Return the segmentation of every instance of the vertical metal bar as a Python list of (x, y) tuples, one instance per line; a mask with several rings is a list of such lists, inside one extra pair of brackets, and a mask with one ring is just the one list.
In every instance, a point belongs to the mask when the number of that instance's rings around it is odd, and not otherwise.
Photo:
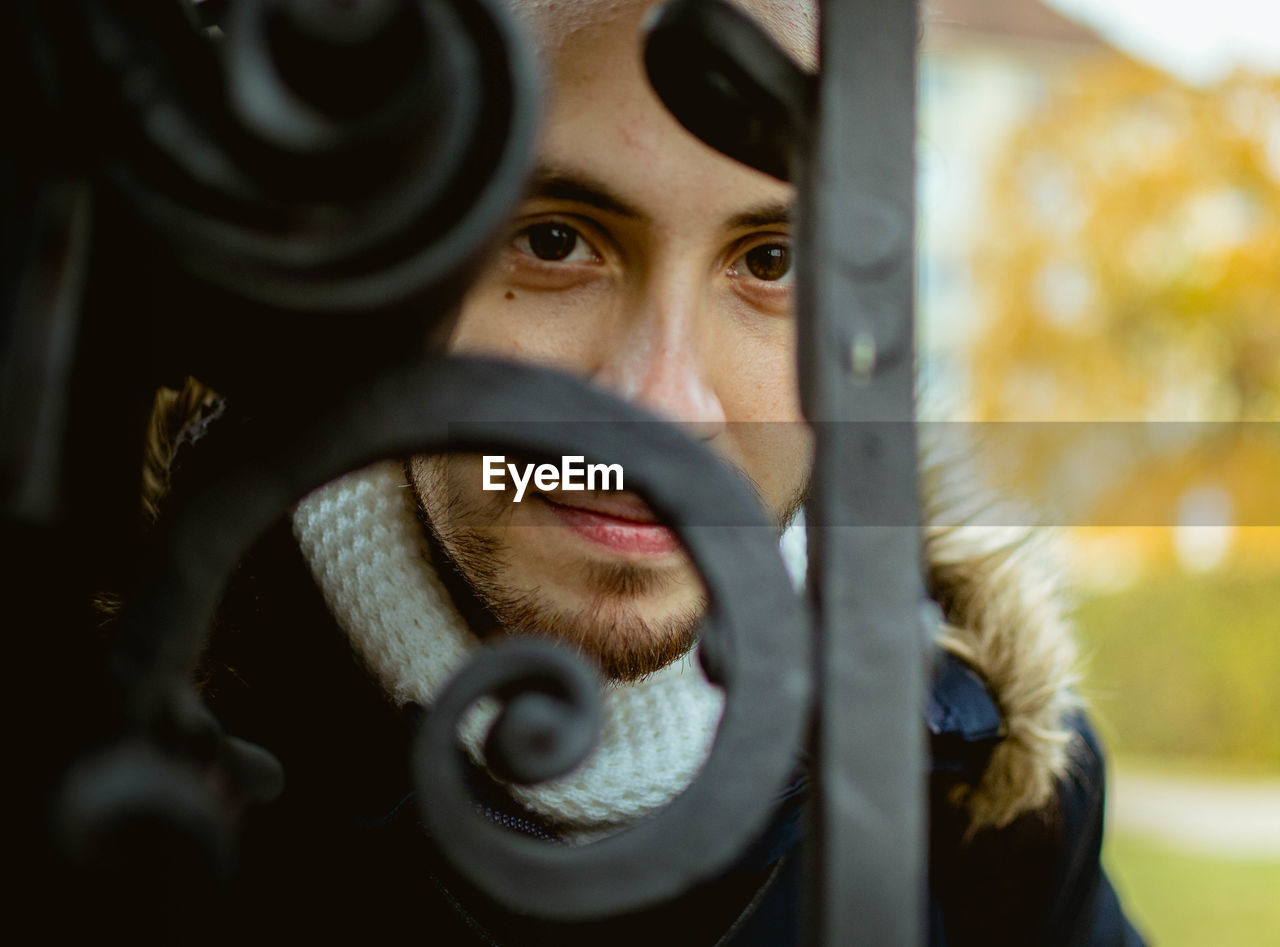
[(822, 66), (818, 89), (816, 138), (802, 193), (806, 195), (801, 219), (800, 348), (805, 412), (818, 431), (810, 530), (811, 587), (817, 616), (816, 672), (819, 689), (812, 748), (815, 762), (809, 920), (810, 942), (838, 947), (854, 943), (908, 945), (923, 941), (925, 741), (921, 716), (923, 681), (916, 456), (914, 426), (913, 275), (916, 0), (828, 0), (822, 3)]

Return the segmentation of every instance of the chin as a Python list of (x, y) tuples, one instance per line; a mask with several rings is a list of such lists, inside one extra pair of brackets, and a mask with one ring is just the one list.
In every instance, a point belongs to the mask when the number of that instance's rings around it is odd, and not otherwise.
[(706, 592), (687, 554), (680, 548), (658, 556), (627, 554), (585, 538), (565, 526), (535, 501), (514, 509), (500, 494), (496, 503), (466, 493), (444, 486), (448, 481), (423, 464), (424, 476), (414, 477), (419, 504), (440, 548), (470, 591), (506, 633), (530, 633), (565, 643), (596, 664), (607, 678), (622, 681), (640, 679), (678, 660), (694, 645), (706, 606)]
[[(695, 644), (707, 601), (698, 580), (680, 570), (651, 570), (620, 564), (589, 561), (569, 570), (581, 582), (567, 587), (561, 575), (555, 585), (496, 579), (496, 588), (484, 589), (485, 582), (472, 583), (504, 629), (514, 633), (529, 632), (565, 643), (596, 664), (607, 678), (622, 681), (640, 679), (678, 660)], [(525, 590), (512, 595), (510, 589)]]

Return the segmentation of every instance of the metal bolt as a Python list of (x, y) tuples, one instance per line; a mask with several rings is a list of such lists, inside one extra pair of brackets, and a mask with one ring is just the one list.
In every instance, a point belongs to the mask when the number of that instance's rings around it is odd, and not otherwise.
[(849, 350), (849, 370), (860, 381), (866, 382), (870, 380), (876, 368), (878, 352), (876, 340), (873, 333), (867, 330), (859, 330), (855, 334)]

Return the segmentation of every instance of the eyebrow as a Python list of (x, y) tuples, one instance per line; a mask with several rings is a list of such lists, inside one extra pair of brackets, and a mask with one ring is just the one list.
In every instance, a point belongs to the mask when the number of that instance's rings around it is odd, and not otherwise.
[(729, 229), (745, 229), (784, 225), (789, 225), (792, 220), (792, 205), (790, 201), (773, 201), (756, 206), (734, 216), (728, 222)]
[[(588, 205), (617, 216), (642, 222), (649, 221), (649, 215), (630, 203), (601, 181), (584, 172), (546, 165), (541, 165), (536, 169), (527, 192), (527, 197), (568, 201)], [(766, 202), (738, 213), (727, 220), (727, 229), (749, 229), (791, 224), (792, 216), (792, 202), (783, 200)]]
[(648, 219), (647, 215), (616, 194), (606, 185), (581, 172), (564, 170), (541, 165), (533, 175), (528, 191), (528, 197), (570, 201), (585, 204), (618, 216), (642, 221)]

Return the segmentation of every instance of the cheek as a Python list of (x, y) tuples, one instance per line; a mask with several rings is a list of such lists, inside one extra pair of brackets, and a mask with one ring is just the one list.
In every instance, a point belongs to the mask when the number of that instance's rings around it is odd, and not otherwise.
[(499, 281), (488, 279), (477, 284), (464, 298), (450, 343), (450, 351), (461, 353), (517, 356), (522, 349), (521, 334), (514, 329), (520, 322), (520, 311), (525, 306), (519, 295), (508, 289)]
[(795, 420), (738, 425), (736, 446), (746, 470), (761, 490), (765, 504), (774, 516), (780, 515), (806, 488), (812, 470), (813, 440), (812, 433), (803, 421)]
[(562, 292), (548, 292), (514, 286), (499, 272), (477, 285), (465, 298), (449, 346), (451, 352), (500, 356), (580, 374), (589, 372), (607, 322), (601, 315), (610, 311), (611, 300), (606, 286), (593, 284)]
[[(480, 459), (477, 455), (450, 453), (451, 454), (419, 455), (413, 458), (410, 469), (415, 488), (429, 516), (439, 526), (466, 525), (462, 522), (477, 505), (472, 486), (480, 484)], [(459, 519), (457, 523), (451, 522), (455, 518)]]
[(763, 422), (789, 425), (802, 420), (796, 359), (796, 332), (794, 320), (767, 318), (756, 316), (757, 323), (748, 329), (736, 331), (730, 340), (722, 339), (713, 349), (718, 353), (714, 369), (717, 387), (729, 422)]
[(721, 367), (722, 390), (728, 421), (729, 452), (758, 485), (771, 512), (778, 514), (805, 488), (811, 472), (814, 436), (801, 414), (794, 345), (794, 323), (789, 320), (773, 327), (777, 330), (766, 337), (754, 338), (732, 349), (732, 362)]

